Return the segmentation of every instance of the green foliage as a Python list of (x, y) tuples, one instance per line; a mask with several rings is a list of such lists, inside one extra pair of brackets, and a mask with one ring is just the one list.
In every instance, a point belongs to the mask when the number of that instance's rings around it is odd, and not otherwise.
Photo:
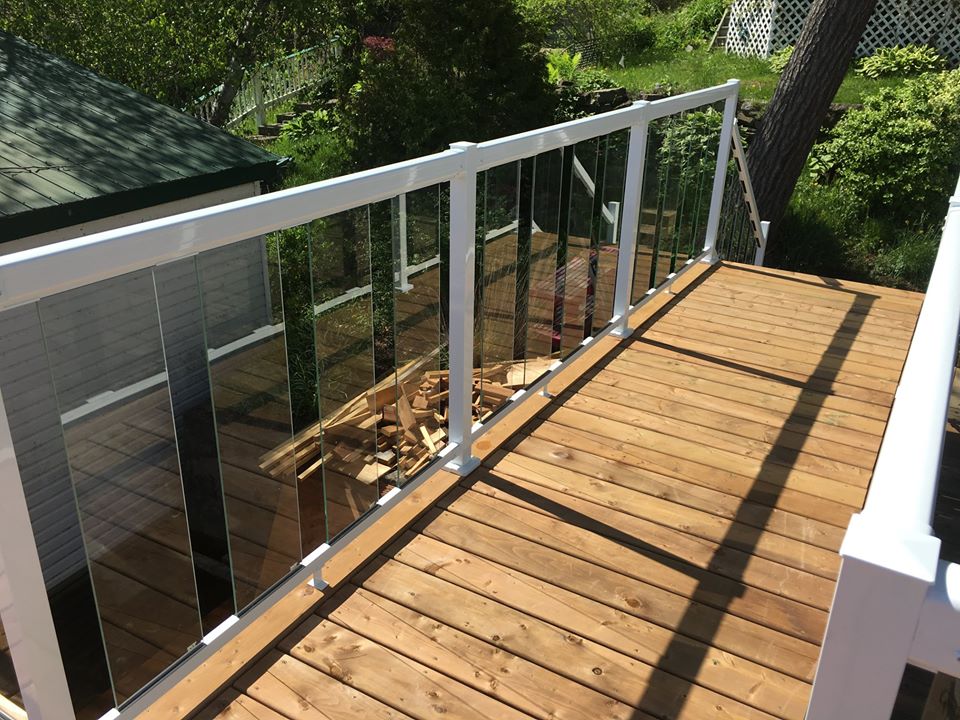
[(782, 74), (792, 57), (795, 49), (794, 45), (788, 45), (772, 55), (768, 61), (770, 70), (778, 75)]
[(340, 126), (359, 166), (370, 167), (444, 149), (449, 143), (461, 140), (479, 141), (548, 124), (552, 118), (555, 99), (547, 82), (544, 56), (539, 52), (540, 38), (518, 13), (512, 0), (492, 0), (479, 4), (450, 3), (443, 0), (393, 0), (383, 13), (378, 27), (389, 35), (363, 36), (369, 24), (361, 23), (345, 56), (357, 58), (351, 69), (352, 82), (343, 81)]
[(875, 54), (862, 60), (857, 71), (861, 75), (875, 79), (883, 77), (918, 75), (924, 73), (941, 71), (945, 66), (945, 60), (933, 47), (918, 45), (908, 45), (904, 47), (881, 48)]
[(329, 111), (325, 109), (321, 109), (303, 113), (284, 125), (281, 131), (281, 137), (288, 138), (295, 141), (309, 138), (328, 130), (336, 130), (334, 119)]
[(3, 29), (172, 106), (182, 107), (223, 81), (242, 31), (246, 27), (250, 62), (263, 62), (293, 49), (291, 37), (306, 45), (316, 38), (317, 23), (311, 20), (310, 4), (304, 0), (226, 0), (219, 2), (188, 0), (73, 0), (68, 3), (37, 2), (33, 0), (8, 0), (0, 5), (0, 25)]
[(849, 112), (834, 129), (829, 140), (815, 147), (811, 159), (811, 171), (820, 182), (832, 181), (854, 192), (863, 199), (872, 215), (915, 221), (925, 216), (939, 217), (943, 199), (949, 194), (960, 168), (960, 71), (927, 74), (907, 81), (897, 88), (884, 89), (866, 99), (863, 108)]
[(339, 134), (331, 129), (313, 127), (311, 133), (296, 137), (289, 133), (282, 134), (279, 138), (265, 148), (278, 156), (291, 158), (291, 162), (283, 182), (284, 187), (292, 187), (333, 177), (347, 172), (350, 165), (347, 150)]
[(577, 67), (570, 80), (562, 80), (556, 88), (557, 100), (555, 119), (559, 122), (585, 117), (595, 114), (599, 109), (592, 104), (591, 93), (602, 90), (611, 89), (619, 87), (603, 69), (591, 67)]
[(732, 0), (691, 0), (673, 12), (659, 15), (655, 21), (656, 42), (659, 47), (669, 49), (681, 49), (689, 45), (695, 48), (704, 45), (709, 41), (719, 24), (726, 9), (730, 5)]
[(516, 0), (525, 19), (533, 25), (549, 45), (575, 49), (591, 49), (600, 59), (615, 62), (623, 55), (633, 54), (652, 44), (654, 39), (649, 4), (646, 0)]
[(871, 216), (864, 200), (855, 190), (839, 185), (818, 185), (807, 177), (801, 179), (778, 233), (778, 241), (770, 258), (771, 264), (779, 267), (829, 276), (922, 290), (925, 286), (933, 267), (941, 231), (940, 220), (903, 223), (896, 220)]
[(572, 82), (576, 79), (582, 59), (582, 53), (578, 52), (572, 55), (566, 50), (562, 49), (553, 49), (546, 51), (548, 80), (552, 85), (558, 85), (563, 82)]
[(663, 165), (670, 165), (678, 170), (683, 181), (699, 179), (703, 172), (713, 173), (716, 164), (718, 141), (722, 125), (723, 113), (711, 107), (701, 111), (688, 112), (681, 117), (677, 116), (668, 118), (664, 126), (657, 159)]

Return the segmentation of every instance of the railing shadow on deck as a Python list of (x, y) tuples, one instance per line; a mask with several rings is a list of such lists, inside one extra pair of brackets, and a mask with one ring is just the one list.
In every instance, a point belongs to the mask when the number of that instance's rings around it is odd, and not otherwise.
[[(782, 491), (801, 450), (781, 442), (786, 432), (795, 433), (797, 426), (812, 426), (814, 421), (810, 419), (810, 408), (823, 409), (824, 400), (830, 394), (784, 378), (778, 377), (760, 369), (741, 365), (738, 370), (788, 383), (801, 391), (770, 452), (763, 462), (753, 486), (741, 503), (740, 507), (731, 524), (731, 528), (742, 523), (745, 533), (752, 534), (752, 546), (756, 547), (765, 530), (756, 523), (755, 515), (750, 525), (742, 522), (743, 508), (754, 505), (769, 518), (774, 511), (779, 494), (770, 499), (768, 490), (759, 491), (758, 485), (761, 479), (766, 486), (773, 486)], [(844, 357), (849, 350), (846, 338), (841, 338), (838, 330), (821, 356), (821, 360), (808, 377), (834, 383), (842, 365), (836, 362), (836, 356)], [(865, 293), (835, 288), (831, 289), (855, 297), (839, 326), (844, 334), (858, 334), (877, 296)], [(688, 634), (688, 627), (693, 619), (689, 608), (704, 601), (703, 591), (699, 587), (690, 598), (688, 609), (674, 634), (670, 645), (663, 655), (668, 657), (679, 648), (679, 637)], [(736, 569), (741, 577), (752, 554), (745, 553), (737, 556), (742, 566)], [(634, 338), (641, 337), (645, 329), (656, 322), (654, 317), (634, 334)], [(699, 357), (724, 365), (727, 361), (697, 353)], [(644, 706), (650, 693), (649, 689), (639, 703), (640, 709)], [(744, 534), (738, 532), (738, 548), (743, 546)], [(713, 636), (720, 628), (716, 623), (710, 630)], [(673, 348), (677, 352), (689, 354), (684, 348)], [(728, 545), (726, 536), (720, 543), (721, 548)], [(696, 622), (702, 630), (703, 618), (697, 618)], [(700, 665), (706, 659), (701, 650)], [(641, 710), (637, 712), (638, 720), (644, 716)], [(665, 673), (659, 665), (655, 673)]]
[[(726, 604), (718, 601), (716, 589), (702, 590), (702, 579), (688, 601), (688, 609), (680, 621), (662, 658), (672, 658), (683, 649), (683, 656), (692, 663), (682, 677), (663, 660), (653, 668), (650, 682), (636, 705), (635, 719), (647, 718), (661, 678), (675, 689), (678, 681), (692, 688), (701, 667), (729, 604), (745, 586), (743, 575), (764, 532), (763, 516), (757, 522), (757, 512), (773, 514), (778, 496), (770, 497), (770, 489), (758, 490), (758, 483), (783, 489), (802, 446), (781, 445), (782, 433), (772, 444), (771, 450), (763, 462), (754, 485), (740, 504), (740, 509), (730, 520), (728, 535), (718, 542), (717, 552), (725, 553), (722, 577), (733, 583)], [(832, 383), (840, 370), (836, 359), (849, 350), (850, 335), (860, 329), (877, 296), (868, 293), (833, 287), (837, 291), (854, 298), (840, 325), (843, 336), (836, 334), (822, 355), (823, 359), (809, 375), (821, 381), (818, 389), (807, 388), (807, 384), (771, 371), (660, 343), (651, 343), (731, 369), (786, 384), (801, 391), (782, 431), (796, 435), (799, 428), (813, 426), (810, 407), (821, 408), (828, 393), (822, 389), (822, 381)], [(482, 477), (468, 476), (437, 503), (442, 509), (471, 490), (474, 484), (481, 481), (564, 522), (601, 536), (694, 578), (717, 574), (714, 560), (696, 565), (642, 539), (512, 482), (509, 478), (484, 471)], [(640, 326), (632, 336), (622, 341), (600, 361), (559, 394), (556, 400), (523, 425), (500, 450), (507, 452), (564, 406), (564, 400), (574, 395), (642, 337), (644, 332), (717, 271), (714, 266), (677, 293), (677, 297)], [(329, 618), (356, 589), (347, 582), (331, 600), (317, 608), (313, 625)], [(704, 617), (691, 610), (698, 605), (720, 610), (704, 638)], [(360, 572), (366, 576), (388, 560), (386, 555), (379, 555)], [(675, 709), (682, 710), (687, 693), (682, 693)], [(291, 638), (308, 631), (306, 627), (294, 629)], [(742, 508), (751, 507), (750, 519), (742, 517)], [(698, 638), (695, 650), (688, 641), (689, 636)], [(729, 532), (736, 532), (736, 542), (730, 542)], [(695, 633), (688, 627), (693, 621), (698, 625)]]

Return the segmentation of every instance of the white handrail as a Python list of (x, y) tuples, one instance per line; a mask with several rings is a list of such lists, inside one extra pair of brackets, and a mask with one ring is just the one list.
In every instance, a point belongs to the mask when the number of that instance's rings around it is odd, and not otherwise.
[(930, 533), (933, 509), (936, 499), (939, 468), (956, 360), (960, 317), (960, 207), (950, 207), (937, 257), (904, 367), (884, 436), (863, 514), (893, 528)]
[(921, 652), (921, 662), (943, 656), (944, 644), (960, 651), (960, 621), (941, 623), (938, 641), (930, 644), (930, 622), (952, 611), (939, 563), (940, 541), (932, 534), (931, 521), (937, 495), (942, 449), (954, 374), (960, 324), (960, 204), (956, 196), (951, 199), (938, 254), (894, 400), (863, 511), (852, 518), (840, 551), (842, 563), (806, 720), (826, 720), (839, 717), (889, 718), (905, 665)]

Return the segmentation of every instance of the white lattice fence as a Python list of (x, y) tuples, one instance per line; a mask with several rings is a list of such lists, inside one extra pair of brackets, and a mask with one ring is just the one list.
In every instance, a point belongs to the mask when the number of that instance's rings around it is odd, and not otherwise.
[(775, 25), (773, 21), (778, 5), (777, 0), (735, 0), (731, 10), (726, 47), (726, 52), (742, 56), (768, 57), (771, 51), (771, 33)]
[[(879, 48), (912, 44), (928, 44), (937, 48), (953, 66), (960, 65), (960, 4), (955, 0), (881, 0), (869, 22), (857, 51), (857, 57), (869, 56)], [(730, 30), (726, 46), (727, 52), (747, 56), (768, 57), (774, 52), (796, 42), (813, 0), (735, 0), (731, 11)]]

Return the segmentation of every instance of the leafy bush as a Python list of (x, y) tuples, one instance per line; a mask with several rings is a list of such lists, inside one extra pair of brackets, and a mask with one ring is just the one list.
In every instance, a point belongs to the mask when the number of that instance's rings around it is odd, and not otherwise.
[(773, 54), (769, 59), (768, 63), (771, 71), (777, 74), (782, 74), (792, 57), (796, 46), (790, 45), (783, 48), (779, 51)]
[(649, 3), (645, 0), (517, 0), (523, 16), (541, 32), (548, 44), (575, 50), (590, 51), (592, 60), (617, 61), (622, 55), (634, 53), (652, 45), (654, 38)]
[(558, 85), (564, 82), (573, 82), (577, 75), (582, 59), (582, 53), (578, 53), (571, 55), (567, 50), (561, 49), (553, 49), (546, 52), (547, 61), (548, 81), (554, 85)]
[(655, 22), (657, 44), (663, 48), (680, 49), (688, 45), (696, 47), (708, 42), (719, 24), (726, 9), (730, 5), (732, 0), (691, 0), (673, 13), (661, 15)]
[(908, 76), (939, 71), (945, 67), (945, 60), (935, 49), (928, 46), (913, 45), (902, 47), (881, 48), (873, 55), (861, 61), (857, 73), (873, 79), (892, 76)]
[(960, 70), (942, 73), (932, 73), (908, 80), (898, 87), (882, 89), (865, 100), (863, 108), (850, 111), (831, 132), (830, 140), (815, 147), (811, 157), (811, 171), (820, 182), (832, 181), (857, 193), (864, 201), (871, 214), (900, 219), (905, 222), (941, 215), (944, 198), (948, 196), (960, 168)]
[(711, 107), (704, 110), (689, 112), (683, 115), (665, 119), (657, 158), (662, 167), (671, 166), (671, 171), (678, 171), (682, 180), (699, 179), (704, 172), (713, 173), (716, 164), (718, 144), (723, 118), (723, 113)]
[(289, 138), (293, 140), (301, 140), (316, 135), (322, 131), (335, 129), (334, 119), (326, 108), (303, 113), (284, 125), (281, 131), (281, 137)]

